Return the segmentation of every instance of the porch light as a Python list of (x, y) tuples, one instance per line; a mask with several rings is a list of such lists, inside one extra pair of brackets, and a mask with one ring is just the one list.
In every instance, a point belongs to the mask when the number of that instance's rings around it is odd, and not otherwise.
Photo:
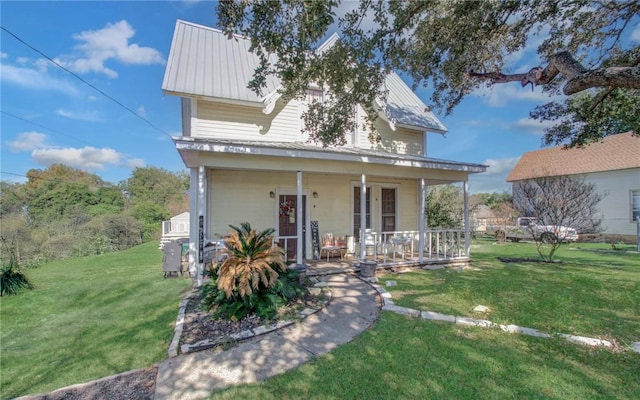
[(318, 193), (314, 191), (312, 194), (313, 196), (313, 198), (318, 198)]
[(275, 198), (275, 194), (274, 191), (270, 191), (269, 193), (269, 197), (271, 198)]

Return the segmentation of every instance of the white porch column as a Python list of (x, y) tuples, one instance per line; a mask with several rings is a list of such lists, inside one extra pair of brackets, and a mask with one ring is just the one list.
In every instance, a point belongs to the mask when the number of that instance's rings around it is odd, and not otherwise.
[(206, 208), (206, 175), (204, 166), (199, 166), (198, 171), (197, 195), (198, 223), (198, 250), (197, 279), (197, 287), (202, 284), (203, 275), (204, 253), (204, 249), (206, 234), (205, 230), (206, 226), (205, 220), (206, 214), (205, 210)]
[(297, 170), (297, 196), (296, 219), (297, 240), (296, 257), (296, 261), (297, 265), (303, 265), (303, 239), (304, 235), (303, 230), (303, 207), (302, 172)]
[(470, 247), (470, 238), (469, 215), (469, 198), (468, 200), (469, 185), (468, 180), (463, 182), (464, 209), (464, 214), (465, 236), (465, 253), (467, 257), (469, 257)]
[(425, 192), (426, 188), (424, 179), (420, 179), (419, 182), (418, 205), (419, 209), (419, 231), (418, 260), (420, 263), (423, 262), (424, 257), (425, 239), (425, 202), (426, 194)]
[(366, 225), (366, 193), (367, 189), (366, 184), (366, 175), (362, 173), (361, 178), (360, 201), (360, 260), (364, 261), (366, 253), (365, 239)]
[(198, 237), (198, 189), (198, 168), (190, 168), (190, 188), (189, 192), (190, 212), (189, 220), (190, 218), (189, 241), (189, 274), (192, 278), (197, 276), (197, 261), (198, 257), (197, 252), (198, 247), (197, 243)]

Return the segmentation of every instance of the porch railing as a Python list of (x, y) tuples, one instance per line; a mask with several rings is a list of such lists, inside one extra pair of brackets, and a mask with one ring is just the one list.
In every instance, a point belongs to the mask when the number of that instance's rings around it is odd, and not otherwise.
[[(393, 231), (391, 232), (370, 232), (366, 234), (364, 242), (366, 259), (376, 259), (383, 263), (403, 261), (416, 261), (420, 258), (418, 253), (419, 245), (419, 231)], [(428, 260), (445, 260), (466, 257), (465, 234), (464, 229), (430, 229), (425, 231), (425, 243), (423, 259)], [(358, 248), (356, 254), (358, 258), (360, 253)]]
[[(419, 260), (419, 231), (394, 231), (390, 232), (368, 232), (365, 236), (364, 244), (365, 248), (365, 258), (377, 260), (383, 264), (407, 261), (414, 262)], [(423, 260), (450, 260), (466, 257), (465, 233), (464, 229), (427, 229), (425, 233), (425, 244), (423, 256)], [(289, 254), (289, 247), (295, 246), (297, 236), (275, 236), (272, 245), (279, 245), (284, 248), (285, 254)], [(360, 247), (364, 241), (355, 244), (355, 258), (360, 258)]]
[(188, 237), (189, 235), (189, 223), (181, 221), (173, 221), (170, 220), (162, 222), (162, 236), (178, 236), (182, 235)]

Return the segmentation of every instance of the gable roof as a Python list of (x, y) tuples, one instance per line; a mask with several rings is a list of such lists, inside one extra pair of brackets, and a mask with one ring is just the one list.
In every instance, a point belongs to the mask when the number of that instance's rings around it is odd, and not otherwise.
[(628, 132), (606, 137), (599, 142), (591, 144), (583, 148), (565, 149), (561, 146), (524, 153), (507, 178), (507, 182), (511, 182), (545, 176), (573, 175), (633, 168), (640, 168), (640, 137)]
[[(259, 63), (258, 57), (249, 51), (250, 45), (250, 40), (238, 36), (228, 39), (222, 31), (184, 21), (178, 20), (176, 24), (170, 52), (161, 89), (167, 93), (189, 97), (196, 97), (200, 96), (212, 98), (233, 100), (261, 105), (263, 100), (247, 87), (247, 83), (252, 79), (254, 71)], [(266, 92), (275, 91), (280, 82), (271, 75), (267, 80)]]
[[(258, 57), (250, 51), (250, 40), (236, 35), (231, 40), (220, 30), (180, 20), (177, 20), (162, 86), (164, 93), (187, 97), (201, 97), (241, 103), (262, 107), (268, 107), (280, 85), (279, 79), (271, 75), (267, 76), (267, 85), (264, 91), (266, 95), (262, 98), (246, 87), (248, 82), (253, 79), (253, 74), (259, 63)], [(387, 105), (383, 105), (385, 113), (384, 117), (392, 124), (444, 133), (448, 130), (402, 80), (398, 75), (392, 73), (385, 79), (385, 86), (388, 91)], [(327, 41), (320, 46), (319, 51), (323, 51), (340, 38), (334, 33)]]

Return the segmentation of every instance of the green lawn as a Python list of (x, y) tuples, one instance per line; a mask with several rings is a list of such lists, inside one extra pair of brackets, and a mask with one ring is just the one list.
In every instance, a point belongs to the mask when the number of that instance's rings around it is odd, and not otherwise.
[(296, 369), (257, 384), (244, 385), (213, 394), (212, 399), (393, 399), (547, 399), (567, 400), (604, 399), (640, 399), (640, 355), (630, 352), (620, 353), (574, 345), (558, 339), (543, 339), (504, 333), (488, 329), (463, 327), (452, 324), (431, 322), (383, 311), (377, 324), (350, 343)]
[[(597, 244), (573, 244), (561, 247), (556, 256), (562, 263), (545, 263), (527, 262), (505, 263), (498, 261), (496, 257), (527, 258), (536, 258), (535, 245), (528, 243), (512, 243), (497, 245), (487, 241), (479, 241), (472, 246), (473, 268), (458, 272), (454, 270), (420, 271), (403, 274), (387, 274), (380, 280), (383, 286), (387, 280), (397, 280), (397, 286), (387, 286), (395, 304), (416, 309), (487, 319), (497, 323), (513, 324), (535, 328), (546, 331), (612, 339), (623, 345), (640, 340), (640, 255), (622, 251), (611, 251), (610, 246)], [(490, 307), (491, 311), (488, 315), (472, 313), (472, 309), (478, 304)]]
[[(554, 399), (640, 399), (640, 354), (574, 345), (559, 339), (542, 339), (492, 330), (432, 322), (382, 311), (379, 321), (355, 340), (303, 366), (258, 384), (240, 386), (212, 395), (217, 399), (369, 399), (481, 398)], [(190, 279), (162, 279), (161, 253), (153, 242), (127, 251), (102, 256), (53, 262), (27, 273), (37, 289), (0, 299), (1, 398), (48, 391), (68, 385), (150, 365), (165, 359), (181, 294), (187, 289)], [(640, 255), (611, 251), (609, 246), (580, 244), (562, 247), (557, 256), (564, 263), (551, 265), (528, 262), (503, 264), (496, 257), (537, 257), (534, 246), (525, 243), (498, 245), (482, 240), (473, 242), (474, 268), (460, 272), (449, 270), (390, 274), (382, 278), (397, 280), (397, 287), (388, 287), (398, 305), (468, 316), (476, 303), (493, 308), (489, 316), (477, 315), (501, 323), (513, 323), (545, 330), (607, 337), (623, 343), (640, 340)]]
[(126, 251), (98, 256), (52, 262), (38, 268), (25, 271), (36, 288), (16, 295), (2, 297), (0, 301), (0, 342), (1, 358), (0, 397), (5, 398), (49, 391), (61, 387), (147, 366), (165, 359), (168, 345), (172, 337), (180, 296), (189, 286), (191, 279), (178, 278), (162, 279), (161, 253), (155, 241)]
[[(301, 367), (257, 384), (234, 387), (212, 395), (212, 399), (474, 399), (640, 399), (640, 354), (572, 344), (560, 338), (544, 339), (505, 333), (497, 329), (468, 327), (407, 317), (383, 311), (379, 321), (355, 340)], [(398, 287), (388, 287), (398, 305), (461, 315), (473, 315), (471, 310), (476, 303), (490, 306), (493, 310), (488, 318), (496, 322), (514, 323), (546, 330), (602, 335), (622, 343), (640, 340), (640, 255), (609, 251), (610, 246), (583, 244), (562, 247), (558, 254), (561, 264), (518, 263), (502, 264), (496, 257), (537, 258), (534, 245), (525, 243), (497, 245), (481, 240), (473, 244), (474, 270), (425, 271), (387, 275), (380, 281), (397, 280)]]

